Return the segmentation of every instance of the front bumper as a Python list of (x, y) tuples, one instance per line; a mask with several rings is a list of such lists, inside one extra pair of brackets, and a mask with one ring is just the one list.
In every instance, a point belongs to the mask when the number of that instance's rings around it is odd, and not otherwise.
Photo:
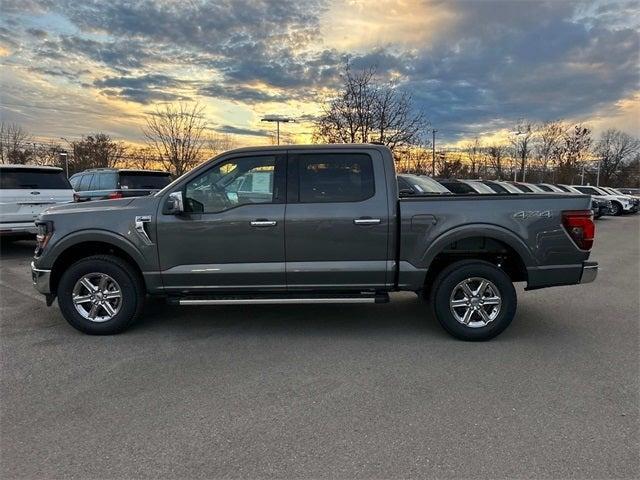
[(598, 271), (599, 266), (597, 262), (583, 262), (583, 266), (581, 278), (579, 283), (591, 283), (596, 279)]
[(50, 282), (51, 270), (47, 270), (41, 269), (36, 268), (34, 262), (31, 262), (31, 269), (32, 281), (35, 289), (39, 292), (43, 294), (47, 295), (51, 294)]
[(0, 223), (0, 235), (32, 234), (37, 234), (37, 228), (32, 220), (31, 222), (2, 223)]

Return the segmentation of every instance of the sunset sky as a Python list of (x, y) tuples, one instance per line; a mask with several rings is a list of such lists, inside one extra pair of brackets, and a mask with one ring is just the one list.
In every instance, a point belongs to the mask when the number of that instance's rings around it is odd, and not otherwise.
[(234, 134), (242, 144), (266, 143), (272, 125), (259, 122), (262, 116), (278, 114), (296, 117), (298, 123), (284, 127), (296, 142), (308, 141), (312, 127), (308, 120), (318, 113), (321, 100), (329, 97), (340, 82), (339, 73), (348, 57), (354, 69), (375, 64), (382, 78), (393, 78), (413, 95), (416, 106), (426, 114), (442, 142), (451, 145), (470, 137), (511, 130), (520, 117), (536, 121), (562, 119), (589, 122), (596, 132), (612, 126), (640, 136), (640, 14), (637, 0), (616, 2), (424, 1), (324, 1), (320, 0), (242, 1), (0, 0), (1, 120), (19, 123), (38, 138), (73, 138), (99, 130), (132, 142), (141, 142), (144, 117), (158, 102), (188, 100), (201, 101), (214, 131)]

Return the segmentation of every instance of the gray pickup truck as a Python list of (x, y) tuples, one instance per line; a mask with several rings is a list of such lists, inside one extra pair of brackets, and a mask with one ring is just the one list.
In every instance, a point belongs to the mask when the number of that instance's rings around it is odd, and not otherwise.
[(433, 193), (400, 198), (392, 153), (381, 145), (360, 144), (246, 148), (227, 152), (197, 167), (152, 196), (56, 206), (42, 213), (38, 220), (38, 244), (32, 266), (33, 283), (51, 305), (56, 296), (64, 317), (74, 327), (88, 334), (112, 334), (124, 330), (141, 314), (146, 295), (161, 296), (178, 305), (207, 305), (297, 303), (388, 303), (390, 291), (414, 291), (429, 302), (433, 315), (450, 334), (464, 340), (486, 340), (502, 332), (514, 318), (517, 300), (513, 282), (526, 282), (528, 289), (592, 282), (597, 275), (597, 263), (588, 261), (594, 235), (589, 196), (552, 194), (438, 195)]

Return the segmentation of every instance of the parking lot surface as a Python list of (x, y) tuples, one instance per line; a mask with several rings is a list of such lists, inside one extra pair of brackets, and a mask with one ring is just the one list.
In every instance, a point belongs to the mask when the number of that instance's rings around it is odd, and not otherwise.
[(638, 415), (640, 216), (600, 219), (592, 259), (600, 262), (599, 278), (590, 284), (519, 293), (519, 309), (513, 324), (499, 337), (487, 343), (467, 343), (451, 339), (428, 314), (424, 304), (413, 294), (394, 295), (389, 305), (174, 307), (151, 301), (141, 322), (126, 333), (110, 337), (85, 336), (68, 326), (55, 305), (50, 309), (32, 288), (28, 269), (33, 243), (3, 244), (0, 263), (1, 370), (0, 415), (1, 478), (136, 478), (140, 477), (331, 478), (470, 477), (513, 478), (636, 478), (640, 477)]

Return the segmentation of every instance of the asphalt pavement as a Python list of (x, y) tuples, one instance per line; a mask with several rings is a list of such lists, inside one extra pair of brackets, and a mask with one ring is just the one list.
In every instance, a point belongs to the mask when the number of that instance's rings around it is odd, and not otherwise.
[(451, 339), (427, 313), (425, 305), (412, 294), (394, 294), (389, 305), (175, 307), (151, 301), (141, 322), (124, 334), (110, 337), (85, 336), (68, 326), (55, 304), (50, 309), (32, 288), (28, 269), (33, 243), (3, 244), (0, 259), (0, 477), (5, 478), (298, 478), (640, 478), (639, 408), (640, 216), (600, 219), (592, 258), (602, 265), (597, 281), (590, 284), (519, 293), (519, 308), (514, 322), (501, 336), (487, 343), (467, 343)]

